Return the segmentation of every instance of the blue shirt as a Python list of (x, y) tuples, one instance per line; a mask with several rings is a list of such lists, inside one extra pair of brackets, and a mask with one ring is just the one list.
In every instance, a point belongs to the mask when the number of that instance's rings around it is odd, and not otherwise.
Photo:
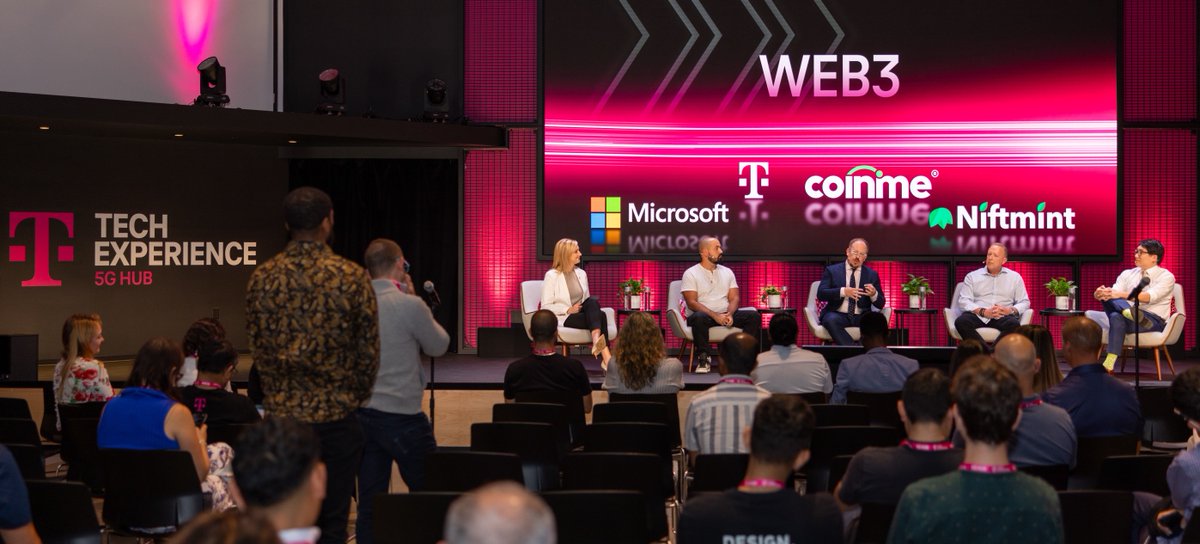
[(9, 449), (0, 444), (0, 529), (16, 529), (31, 523), (31, 511), (26, 486), (15, 459)]
[(1132, 386), (1109, 375), (1099, 363), (1074, 367), (1060, 384), (1042, 394), (1044, 400), (1067, 411), (1074, 425), (1077, 437), (1089, 437), (1131, 435), (1141, 436), (1142, 418), (1139, 404)]
[(839, 367), (830, 402), (834, 404), (846, 404), (848, 391), (879, 393), (901, 391), (908, 377), (919, 369), (917, 360), (893, 353), (885, 347), (875, 347), (863, 354), (843, 360)]
[(165, 435), (164, 424), (168, 412), (177, 402), (158, 390), (140, 387), (126, 387), (119, 395), (108, 401), (102, 414), (97, 429), (97, 443), (100, 448), (145, 450), (179, 450), (179, 443)]
[[(1167, 481), (1171, 494), (1172, 503), (1183, 515), (1185, 519), (1190, 520), (1194, 509), (1200, 507), (1200, 449), (1192, 449), (1178, 454), (1169, 466), (1167, 472)], [(1182, 539), (1177, 537), (1176, 542)]]

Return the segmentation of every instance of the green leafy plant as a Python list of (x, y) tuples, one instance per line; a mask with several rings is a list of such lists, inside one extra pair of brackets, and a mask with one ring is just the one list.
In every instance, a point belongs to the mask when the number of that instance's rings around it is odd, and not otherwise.
[(917, 276), (912, 274), (908, 274), (909, 279), (901, 285), (902, 292), (907, 295), (920, 295), (921, 291), (921, 287), (925, 287), (925, 294), (931, 294), (934, 292), (930, 287), (928, 279), (922, 276)]
[(1056, 296), (1067, 296), (1070, 294), (1070, 290), (1075, 286), (1074, 282), (1063, 277), (1059, 277), (1055, 278), (1051, 278), (1045, 285), (1046, 288), (1051, 295)]
[(778, 286), (768, 284), (763, 286), (760, 292), (760, 301), (765, 303), (770, 295), (782, 295), (782, 288)]
[(641, 295), (645, 289), (644, 280), (640, 279), (630, 278), (620, 283), (619, 287), (621, 294), (634, 295)]

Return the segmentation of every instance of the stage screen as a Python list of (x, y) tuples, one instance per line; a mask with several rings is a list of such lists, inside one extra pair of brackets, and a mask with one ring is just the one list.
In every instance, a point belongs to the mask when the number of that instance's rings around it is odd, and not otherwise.
[(553, 0), (542, 3), (543, 166), (539, 218), (540, 254), (547, 258), (559, 237), (577, 238), (585, 255), (617, 259), (694, 257), (697, 238), (709, 234), (722, 240), (727, 256), (742, 259), (814, 259), (840, 255), (852, 236), (868, 238), (873, 256), (928, 258), (983, 255), (992, 240), (1005, 242), (1014, 258), (1113, 257), (1118, 251), (1117, 63), (1120, 13), (1115, 0), (964, 2), (960, 0), (880, 1)]

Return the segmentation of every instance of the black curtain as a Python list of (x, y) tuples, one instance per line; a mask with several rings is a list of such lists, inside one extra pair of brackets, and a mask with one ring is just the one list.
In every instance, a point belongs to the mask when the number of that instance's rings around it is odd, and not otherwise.
[(336, 253), (359, 264), (363, 263), (363, 254), (370, 241), (376, 238), (390, 238), (399, 244), (411, 266), (410, 273), (420, 295), (425, 295), (421, 285), (428, 280), (435, 283), (442, 304), (433, 314), (451, 336), (451, 350), (458, 345), (456, 328), (458, 301), (457, 287), (459, 280), (458, 229), (460, 223), (458, 197), (459, 161), (452, 159), (295, 159), (290, 162), (290, 187), (311, 186), (325, 190), (333, 200), (335, 225), (331, 246)]

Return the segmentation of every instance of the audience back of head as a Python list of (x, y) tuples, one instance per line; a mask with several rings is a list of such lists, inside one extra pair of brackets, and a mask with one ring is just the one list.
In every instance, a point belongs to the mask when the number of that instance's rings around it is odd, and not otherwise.
[(314, 187), (301, 187), (292, 191), (285, 197), (284, 204), (285, 223), (288, 230), (294, 233), (307, 232), (317, 229), (321, 224), (332, 212), (332, 201), (326, 193)]
[(1037, 351), (1033, 343), (1027, 338), (1020, 334), (1009, 334), (997, 341), (993, 355), (999, 362), (1003, 364), (1018, 377), (1025, 376), (1032, 376), (1035, 372), (1037, 364)]
[(221, 341), (212, 342), (202, 347), (198, 353), (197, 364), (198, 371), (214, 374), (219, 374), (223, 372), (231, 365), (236, 365), (238, 354), (232, 343), (227, 340), (219, 340)]
[(773, 343), (776, 345), (788, 346), (796, 344), (798, 335), (798, 324), (796, 318), (790, 314), (786, 313), (778, 313), (771, 318), (768, 329)]
[(802, 451), (809, 449), (816, 422), (813, 412), (803, 399), (789, 395), (775, 395), (761, 401), (755, 409), (753, 423), (750, 433), (750, 455), (762, 463), (777, 465), (792, 465)]
[(1188, 420), (1189, 426), (1200, 425), (1200, 367), (1192, 367), (1182, 373), (1174, 379), (1169, 389), (1170, 398), (1174, 407), (1182, 416)]
[(953, 379), (951, 388), (955, 409), (963, 425), (965, 434), (971, 441), (994, 445), (1005, 443), (1010, 438), (1019, 413), (1019, 406), (1022, 396), (1016, 377), (1011, 371), (993, 358), (985, 356), (976, 356), (966, 362)]
[(383, 278), (393, 271), (396, 265), (403, 257), (402, 251), (398, 244), (391, 240), (381, 238), (371, 241), (364, 253), (364, 263), (372, 278)]
[(888, 332), (888, 325), (887, 318), (880, 312), (868, 312), (861, 318), (859, 326), (862, 341), (865, 345), (869, 343), (878, 345), (886, 343)]
[(530, 335), (535, 343), (548, 343), (553, 344), (556, 340), (558, 328), (558, 319), (553, 312), (545, 309), (540, 309), (533, 314), (530, 321)]
[(242, 512), (235, 510), (228, 510), (221, 512), (207, 512), (193, 519), (169, 540), (171, 544), (279, 544), (280, 540), (276, 529), (268, 518), (254, 511)]
[(1052, 335), (1048, 329), (1042, 325), (1031, 324), (1018, 327), (1015, 332), (1029, 339), (1034, 345), (1037, 352), (1037, 357), (1041, 362), (1041, 367), (1034, 380), (1034, 392), (1041, 393), (1061, 383), (1063, 377), (1058, 365), (1055, 345)]
[(186, 356), (194, 356), (199, 353), (202, 348), (211, 343), (221, 341), (226, 338), (226, 332), (222, 324), (214, 318), (201, 318), (190, 325), (184, 336), (181, 347)]
[(623, 384), (633, 389), (641, 389), (652, 382), (657, 372), (659, 362), (666, 356), (665, 345), (658, 323), (648, 313), (636, 312), (629, 316), (620, 329), (620, 341), (614, 349), (614, 355), (620, 365), (619, 370)]
[(951, 405), (950, 379), (938, 369), (932, 368), (925, 368), (919, 370), (908, 377), (902, 390), (901, 398), (907, 419), (911, 423), (941, 423), (945, 418)]
[(176, 399), (175, 383), (178, 379), (183, 363), (183, 354), (179, 346), (174, 341), (164, 337), (154, 337), (147, 341), (140, 349), (136, 357), (128, 379), (129, 386), (144, 387), (161, 391)]
[(967, 339), (959, 342), (951, 357), (949, 370), (951, 378), (955, 375), (958, 369), (968, 360), (975, 356), (987, 354), (987, 347), (981, 342), (974, 339)]
[(486, 485), (462, 496), (452, 504), (447, 514), (444, 533), (447, 544), (554, 544), (556, 540), (555, 520), (549, 508), (540, 498), (514, 482), (499, 482)]
[(1086, 317), (1078, 316), (1067, 319), (1063, 325), (1062, 332), (1064, 356), (1072, 367), (1097, 362), (1101, 346), (1102, 330), (1096, 322)]
[(728, 335), (720, 344), (721, 365), (731, 374), (742, 374), (749, 375), (755, 366), (758, 350), (758, 342), (753, 336), (743, 332)]
[[(287, 417), (270, 417), (248, 428), (240, 434), (238, 449), (231, 463), (243, 509), (272, 508), (296, 499), (315, 499), (315, 504), (308, 504), (314, 521), (324, 490), (324, 468), (320, 461), (320, 443), (315, 431), (309, 426)], [(298, 497), (298, 495), (313, 495), (309, 497)]]

